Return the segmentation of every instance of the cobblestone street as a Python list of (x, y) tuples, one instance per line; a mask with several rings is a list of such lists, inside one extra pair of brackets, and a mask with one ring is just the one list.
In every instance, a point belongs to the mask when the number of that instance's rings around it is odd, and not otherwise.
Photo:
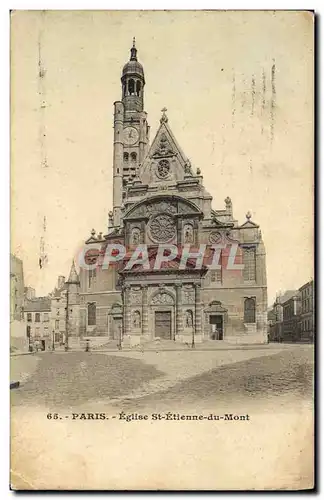
[[(269, 349), (202, 352), (100, 353), (71, 352), (67, 353), (41, 353), (36, 356), (17, 356), (31, 372), (19, 389), (11, 390), (12, 406), (11, 416), (12, 480), (14, 485), (27, 488), (49, 488), (59, 484), (66, 489), (109, 488), (142, 488), (146, 475), (157, 479), (156, 487), (161, 489), (166, 482), (170, 488), (182, 488), (181, 473), (185, 466), (188, 489), (202, 483), (206, 488), (214, 486), (214, 476), (208, 473), (210, 456), (217, 469), (227, 471), (226, 481), (218, 474), (218, 488), (227, 487), (236, 483), (244, 486), (248, 478), (253, 478), (253, 488), (267, 487), (279, 473), (284, 488), (301, 480), (301, 473), (308, 477), (309, 473), (302, 465), (312, 461), (312, 397), (313, 347), (308, 345), (277, 346)], [(120, 411), (127, 413), (150, 414), (154, 412), (175, 412), (195, 414), (211, 412), (215, 414), (242, 412), (249, 415), (249, 420), (244, 422), (165, 422), (120, 420)], [(72, 413), (104, 412), (109, 418), (104, 420), (72, 419)], [(63, 415), (57, 420), (47, 418), (49, 410)], [(174, 453), (175, 448), (181, 451), (184, 462), (180, 464)], [(229, 460), (225, 450), (234, 447), (236, 451)], [(251, 461), (245, 461), (247, 446)], [(215, 455), (221, 445), (223, 453)]]
[(248, 350), (208, 351), (148, 352), (92, 353), (78, 352), (42, 353), (37, 355), (13, 357), (11, 371), (21, 379), (21, 387), (11, 392), (13, 406), (19, 405), (40, 406), (50, 409), (61, 407), (72, 408), (89, 403), (98, 405), (107, 404), (134, 406), (170, 407), (180, 403), (195, 406), (224, 403), (234, 397), (237, 402), (251, 401), (260, 398), (267, 399), (277, 396), (285, 395), (296, 401), (311, 398), (313, 351), (312, 346), (277, 346), (272, 347)]

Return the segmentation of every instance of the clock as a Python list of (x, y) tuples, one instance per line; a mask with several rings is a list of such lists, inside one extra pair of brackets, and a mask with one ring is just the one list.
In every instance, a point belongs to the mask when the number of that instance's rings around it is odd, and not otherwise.
[(133, 145), (138, 141), (139, 135), (138, 131), (136, 128), (132, 127), (126, 127), (123, 132), (123, 136), (124, 144), (129, 145)]

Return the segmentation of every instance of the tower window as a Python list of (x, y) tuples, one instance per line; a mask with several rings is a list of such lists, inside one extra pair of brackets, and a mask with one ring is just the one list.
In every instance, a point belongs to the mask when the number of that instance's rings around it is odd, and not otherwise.
[(129, 155), (126, 151), (124, 154), (124, 161), (127, 162), (128, 162), (129, 158)]
[(141, 86), (141, 84), (139, 80), (136, 82), (136, 95), (139, 96), (140, 96)]
[(132, 162), (136, 162), (137, 158), (137, 156), (136, 152), (132, 152), (130, 156), (131, 156), (131, 160)]
[(128, 89), (129, 95), (134, 95), (135, 91), (135, 83), (133, 79), (130, 79), (128, 83)]

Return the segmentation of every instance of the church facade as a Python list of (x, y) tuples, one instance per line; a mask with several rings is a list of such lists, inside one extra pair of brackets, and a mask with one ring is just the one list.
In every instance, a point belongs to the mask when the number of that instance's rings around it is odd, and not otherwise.
[[(212, 196), (205, 188), (199, 167), (195, 170), (177, 142), (171, 130), (165, 108), (163, 109), (159, 129), (150, 145), (149, 127), (144, 106), (145, 77), (143, 67), (138, 61), (136, 48), (133, 42), (130, 59), (122, 69), (122, 100), (114, 103), (113, 205), (109, 218), (107, 234), (93, 232), (84, 244), (88, 250), (96, 249), (95, 258), (96, 264), (89, 269), (80, 266), (78, 305), (79, 309), (78, 334), (83, 337), (104, 335), (124, 345), (137, 345), (157, 339), (191, 344), (209, 341), (246, 344), (267, 342), (267, 294), (265, 249), (260, 229), (247, 213), (245, 222), (240, 225), (234, 216), (231, 199), (227, 197), (221, 209), (212, 208)], [(189, 246), (192, 252), (184, 270), (180, 267), (181, 252), (159, 267), (154, 264), (160, 245), (181, 249)], [(118, 244), (126, 249), (125, 259), (106, 269), (102, 264), (107, 247)], [(200, 250), (205, 246), (209, 252), (213, 245), (220, 246), (219, 265), (210, 269), (204, 260), (203, 265), (196, 265)], [(141, 244), (148, 250), (148, 265), (138, 264), (130, 269), (124, 264)]]

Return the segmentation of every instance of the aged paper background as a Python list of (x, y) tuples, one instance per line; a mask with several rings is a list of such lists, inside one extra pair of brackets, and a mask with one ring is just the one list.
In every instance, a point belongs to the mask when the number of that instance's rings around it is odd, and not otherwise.
[[(194, 165), (201, 168), (205, 183), (214, 198), (213, 207), (221, 207), (227, 194), (232, 198), (235, 216), (243, 223), (246, 211), (251, 210), (254, 220), (261, 225), (267, 252), (269, 304), (278, 290), (297, 288), (313, 276), (313, 70), (313, 15), (303, 12), (203, 12), (15, 11), (11, 18), (11, 159), (12, 251), (24, 261), (25, 283), (36, 288), (38, 295), (44, 295), (53, 288), (58, 274), (67, 274), (73, 255), (93, 228), (104, 231), (112, 201), (112, 105), (120, 96), (120, 71), (128, 56), (132, 37), (136, 35), (139, 59), (146, 70), (145, 104), (153, 138), (159, 122), (161, 107), (167, 106), (170, 125), (181, 146)], [(15, 408), (11, 416), (15, 437), (12, 443), (12, 484), (18, 488), (100, 488), (237, 489), (310, 488), (313, 483), (312, 407), (295, 404), (274, 408), (260, 400), (259, 406), (244, 409), (254, 417), (244, 426), (216, 428), (206, 423), (130, 423), (122, 426), (117, 422), (73, 422), (55, 425), (47, 420), (45, 408)], [(39, 245), (44, 215), (47, 221), (48, 266), (41, 270), (38, 265)], [(275, 89), (271, 89), (270, 74), (275, 65)], [(39, 60), (47, 73), (39, 79)], [(275, 102), (271, 105), (270, 93), (275, 92)], [(110, 411), (103, 402), (100, 411)], [(95, 411), (88, 402), (87, 411)]]

